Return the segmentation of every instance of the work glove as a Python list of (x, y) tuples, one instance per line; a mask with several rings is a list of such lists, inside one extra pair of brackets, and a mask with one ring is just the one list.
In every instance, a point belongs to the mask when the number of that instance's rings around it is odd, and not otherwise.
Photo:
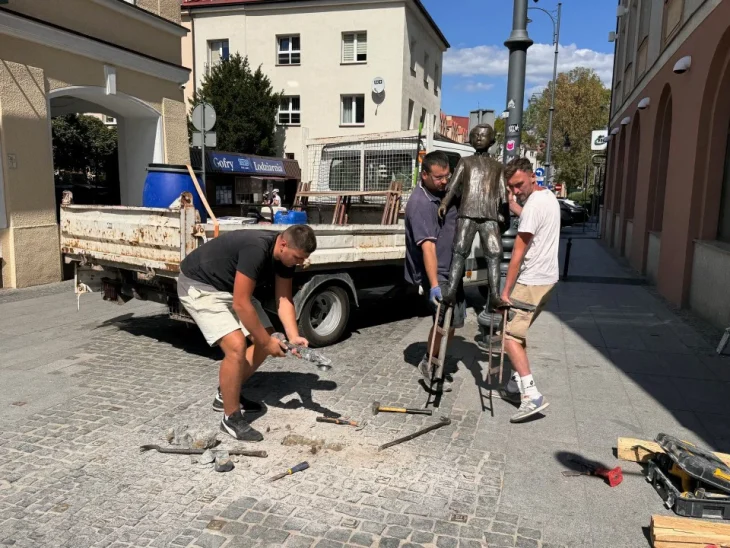
[(435, 306), (442, 300), (442, 291), (440, 285), (435, 287), (431, 288), (429, 295), (429, 299), (431, 303)]

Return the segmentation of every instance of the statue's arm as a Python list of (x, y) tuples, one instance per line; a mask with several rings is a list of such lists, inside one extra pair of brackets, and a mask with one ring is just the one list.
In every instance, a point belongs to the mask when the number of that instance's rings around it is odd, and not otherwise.
[(465, 168), (463, 160), (460, 160), (456, 167), (447, 192), (440, 205), (448, 209), (449, 206), (454, 197), (460, 196)]
[(499, 194), (500, 204), (507, 202), (507, 191), (506, 182), (504, 178), (504, 168), (500, 164), (499, 168), (498, 181)]

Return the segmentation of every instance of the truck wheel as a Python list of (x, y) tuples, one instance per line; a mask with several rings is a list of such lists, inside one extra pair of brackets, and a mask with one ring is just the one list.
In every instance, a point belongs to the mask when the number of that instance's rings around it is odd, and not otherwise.
[(341, 287), (332, 285), (318, 288), (309, 298), (303, 307), (299, 322), (302, 335), (307, 338), (312, 347), (318, 347), (327, 346), (335, 343), (341, 338), (348, 324), (350, 313), (350, 301), (348, 293)]

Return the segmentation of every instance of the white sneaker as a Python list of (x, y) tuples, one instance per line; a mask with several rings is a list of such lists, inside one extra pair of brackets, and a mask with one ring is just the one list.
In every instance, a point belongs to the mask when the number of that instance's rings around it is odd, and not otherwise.
[(538, 398), (532, 399), (528, 396), (522, 396), (521, 404), (517, 412), (511, 417), (510, 422), (514, 423), (521, 422), (547, 408), (549, 404), (542, 394)]

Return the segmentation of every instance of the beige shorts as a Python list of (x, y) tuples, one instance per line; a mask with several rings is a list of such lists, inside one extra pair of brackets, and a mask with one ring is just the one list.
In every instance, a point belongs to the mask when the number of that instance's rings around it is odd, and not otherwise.
[[(180, 272), (178, 279), (178, 298), (198, 326), (209, 345), (214, 347), (222, 337), (239, 329), (247, 336), (250, 334), (243, 325), (232, 307), (233, 295), (227, 292), (220, 291), (211, 286), (190, 279)], [(251, 297), (252, 303), (264, 328), (268, 329), (274, 326), (258, 299)]]
[(529, 328), (534, 322), (542, 311), (549, 300), (555, 285), (525, 285), (517, 283), (509, 297), (536, 306), (535, 312), (527, 312), (522, 310), (512, 309), (508, 312), (508, 319), (506, 329), (506, 338), (520, 342), (522, 346), (526, 346), (527, 333)]

